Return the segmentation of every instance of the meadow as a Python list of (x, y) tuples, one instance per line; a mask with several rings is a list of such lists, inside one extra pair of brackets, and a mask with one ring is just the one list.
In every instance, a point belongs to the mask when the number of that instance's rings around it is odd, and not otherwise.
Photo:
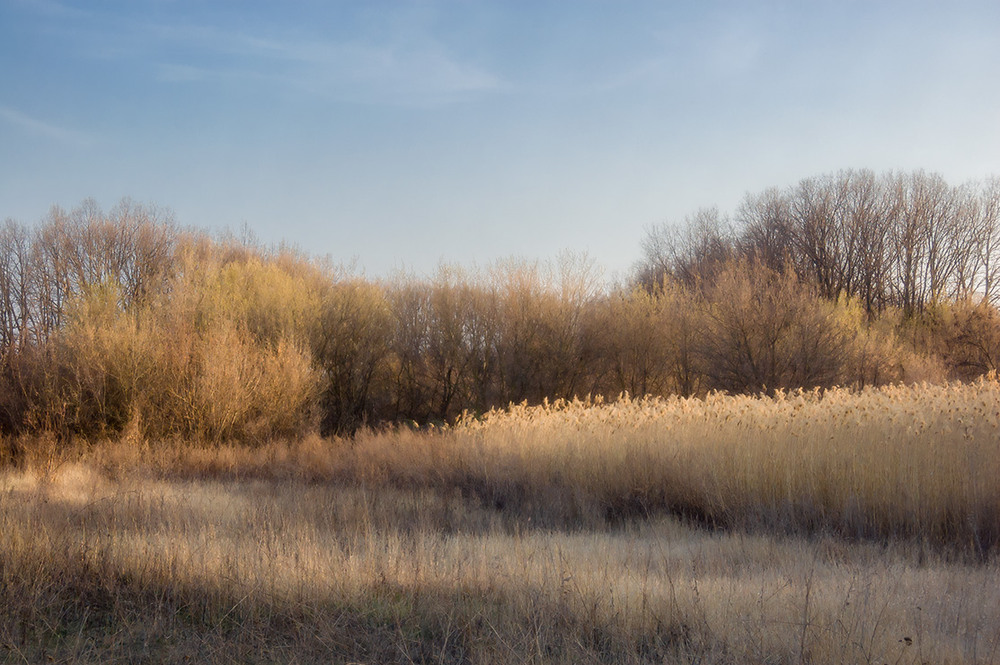
[(564, 401), (466, 415), (452, 426), (369, 430), (342, 439), (311, 435), (250, 445), (150, 439), (131, 429), (116, 437), (68, 446), (47, 435), (7, 436), (0, 445), (7, 463), (0, 477), (0, 657), (4, 662), (671, 663), (991, 663), (1000, 661), (1000, 594), (997, 549), (1000, 538), (1000, 384), (990, 376), (971, 383), (781, 392), (771, 395)]

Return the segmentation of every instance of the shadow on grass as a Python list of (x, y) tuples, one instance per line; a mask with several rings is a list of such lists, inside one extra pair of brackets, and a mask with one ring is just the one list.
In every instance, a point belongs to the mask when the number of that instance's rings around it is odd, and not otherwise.
[(24, 552), (20, 558), (0, 559), (3, 574), (0, 589), (0, 660), (5, 662), (256, 663), (284, 662), (429, 663), (511, 663), (515, 662), (598, 663), (642, 663), (691, 662), (719, 649), (678, 617), (642, 634), (622, 634), (621, 629), (572, 612), (565, 605), (537, 600), (527, 607), (495, 589), (457, 589), (429, 586), (407, 587), (386, 581), (373, 585), (362, 603), (351, 604), (333, 600), (251, 601), (239, 590), (207, 590), (177, 579), (155, 585), (114, 571), (100, 556), (71, 557), (50, 568), (39, 564), (48, 554)]

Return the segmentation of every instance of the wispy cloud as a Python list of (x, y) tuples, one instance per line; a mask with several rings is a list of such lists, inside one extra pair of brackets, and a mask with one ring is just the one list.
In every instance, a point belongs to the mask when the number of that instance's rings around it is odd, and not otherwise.
[(484, 93), (500, 91), (505, 87), (499, 78), (483, 70), (457, 60), (436, 44), (414, 47), (357, 43), (340, 44), (318, 44), (290, 50), (286, 54), (297, 64), (298, 84), (319, 94), (390, 103), (430, 103), (456, 101)]
[(382, 104), (415, 105), (450, 103), (505, 89), (504, 83), (496, 75), (467, 61), (419, 25), (409, 26), (409, 31), (391, 30), (374, 35), (363, 32), (328, 39), (300, 26), (265, 25), (236, 30), (222, 24), (151, 21), (134, 16), (95, 12), (80, 20), (71, 20), (71, 9), (51, 0), (34, 0), (29, 4), (34, 10), (60, 22), (81, 55), (97, 58), (121, 60), (148, 67), (152, 76), (165, 83), (178, 84), (202, 82), (262, 85), (333, 99)]
[(208, 82), (288, 90), (330, 99), (368, 103), (402, 105), (432, 105), (463, 101), (510, 88), (497, 75), (474, 63), (433, 34), (433, 20), (405, 9), (385, 12), (362, 20), (346, 9), (339, 19), (356, 27), (329, 37), (311, 25), (282, 21), (280, 13), (270, 21), (265, 15), (239, 29), (231, 28), (232, 17), (214, 10), (199, 19), (152, 20), (142, 12), (129, 9), (112, 11), (89, 5), (84, 11), (59, 0), (15, 0), (35, 14), (47, 18), (50, 29), (58, 29), (79, 56), (104, 60), (117, 60), (147, 68), (150, 76), (166, 84)]
[(264, 37), (206, 26), (149, 26), (152, 35), (165, 43), (185, 46), (184, 62), (164, 62), (159, 65), (158, 75), (162, 81), (185, 82), (212, 80), (264, 80), (312, 94), (343, 100), (407, 105), (445, 103), (467, 99), (475, 95), (504, 90), (505, 85), (499, 77), (454, 55), (441, 43), (428, 37), (400, 41), (354, 39), (345, 41)]
[(81, 147), (88, 147), (95, 143), (93, 137), (78, 131), (58, 126), (24, 113), (8, 106), (0, 104), (0, 120), (19, 129), (56, 141)]

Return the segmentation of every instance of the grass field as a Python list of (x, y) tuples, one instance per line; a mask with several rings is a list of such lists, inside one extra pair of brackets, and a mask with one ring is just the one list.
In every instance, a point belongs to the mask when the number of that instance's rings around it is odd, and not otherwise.
[(723, 663), (1000, 663), (1000, 593), (997, 549), (1000, 530), (1000, 385), (988, 380), (974, 384), (788, 394), (769, 398), (710, 396), (705, 399), (562, 403), (490, 413), (441, 430), (371, 432), (350, 440), (310, 438), (251, 447), (141, 441), (134, 437), (65, 449), (47, 439), (4, 440), (4, 455), (13, 462), (0, 477), (0, 658), (6, 662)]

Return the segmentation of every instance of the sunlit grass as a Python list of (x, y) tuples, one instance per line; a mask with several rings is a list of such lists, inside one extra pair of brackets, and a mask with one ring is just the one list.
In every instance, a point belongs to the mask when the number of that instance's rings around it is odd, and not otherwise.
[(1000, 660), (1000, 594), (996, 553), (999, 389), (992, 381), (977, 384), (783, 395), (773, 399), (713, 396), (706, 400), (620, 400), (610, 404), (560, 404), (492, 413), (437, 432), (372, 432), (350, 440), (310, 438), (252, 448), (125, 440), (59, 451), (56, 441), (0, 474), (0, 659), (12, 662), (236, 662), (619, 663), (988, 663)]
[(995, 564), (959, 565), (934, 557), (919, 564), (913, 547), (846, 544), (830, 537), (808, 540), (707, 532), (682, 526), (672, 518), (651, 519), (629, 527), (570, 532), (538, 529), (433, 491), (349, 488), (299, 482), (106, 481), (84, 468), (70, 467), (43, 481), (13, 474), (5, 479), (1, 513), (4, 613), (0, 637), (9, 657), (22, 652), (30, 662), (47, 653), (72, 661), (143, 652), (168, 660), (195, 657), (206, 644), (229, 644), (238, 660), (336, 657), (376, 662), (658, 662), (729, 662), (736, 653), (741, 662), (987, 662), (996, 652), (1000, 613)]
[(1000, 386), (990, 379), (971, 384), (885, 387), (858, 392), (843, 390), (782, 394), (767, 398), (713, 394), (704, 399), (621, 399), (611, 402), (562, 402), (536, 407), (519, 406), (465, 419), (455, 427), (418, 432), (405, 429), (363, 433), (350, 440), (303, 439), (293, 443), (275, 442), (255, 448), (228, 446), (209, 448), (172, 443), (127, 442), (99, 447), (86, 458), (112, 473), (130, 474), (137, 468), (171, 477), (296, 478), (453, 491), (552, 528), (582, 528), (639, 517), (672, 513), (710, 526), (756, 528), (783, 533), (828, 533), (847, 538), (916, 540), (932, 548), (976, 555), (991, 553), (1000, 538)]

